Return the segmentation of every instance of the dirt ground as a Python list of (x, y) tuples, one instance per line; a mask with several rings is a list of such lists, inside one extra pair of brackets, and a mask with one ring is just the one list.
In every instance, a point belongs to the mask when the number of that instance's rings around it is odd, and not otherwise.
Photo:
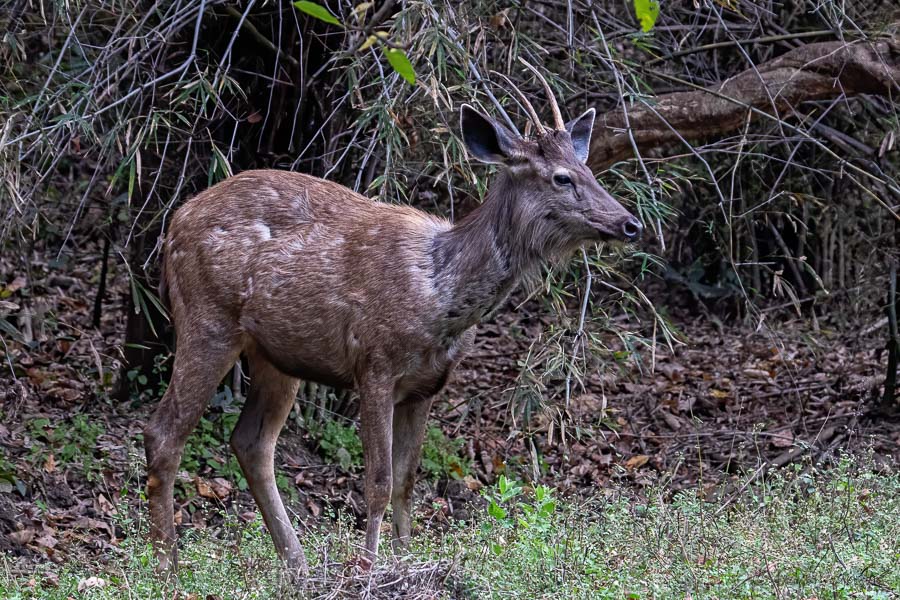
[[(835, 460), (841, 452), (870, 453), (877, 464), (900, 460), (900, 423), (870, 410), (886, 364), (879, 316), (829, 305), (816, 319), (777, 307), (750, 317), (724, 319), (700, 307), (682, 291), (656, 282), (649, 290), (687, 341), (670, 352), (663, 345), (643, 355), (641, 366), (630, 360), (589, 372), (567, 405), (559, 395), (526, 415), (520, 409), (535, 383), (522, 373), (533, 342), (552, 319), (538, 299), (511, 310), (521, 298), (479, 329), (478, 342), (437, 402), (433, 417), (450, 439), (463, 438), (471, 472), (461, 480), (421, 481), (417, 489), (420, 522), (435, 527), (466, 517), (481, 485), (492, 483), (501, 471), (551, 484), (563, 494), (595, 494), (624, 484), (638, 493), (662, 479), (673, 489), (696, 488), (703, 494), (739, 485), (773, 467)], [(154, 402), (117, 403), (109, 398), (124, 332), (123, 299), (128, 290), (123, 273), (114, 271), (99, 330), (90, 325), (98, 271), (98, 253), (87, 251), (59, 272), (49, 259), (35, 259), (32, 280), (0, 261), (0, 290), (7, 290), (0, 316), (17, 314), (16, 325), (34, 341), (26, 343), (4, 333), (5, 355), (0, 377), (0, 550), (12, 554), (24, 572), (36, 561), (62, 561), (74, 555), (111, 556), (122, 542), (122, 517), (143, 518), (143, 453), (138, 436)], [(364, 509), (360, 471), (347, 472), (323, 460), (310, 436), (291, 422), (282, 435), (277, 465), (296, 490), (290, 507), (302, 519), (325, 518), (326, 508), (352, 511), (361, 521)], [(181, 473), (179, 522), (183, 528), (213, 526), (223, 509), (251, 519), (255, 508), (249, 495), (211, 473)], [(33, 314), (28, 324), (15, 311), (27, 301)], [(228, 449), (210, 448), (213, 459), (227, 461)], [(540, 384), (557, 393), (559, 381)]]

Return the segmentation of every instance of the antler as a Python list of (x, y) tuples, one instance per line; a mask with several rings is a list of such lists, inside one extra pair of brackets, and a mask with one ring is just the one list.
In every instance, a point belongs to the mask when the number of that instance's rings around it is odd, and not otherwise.
[(533, 106), (522, 91), (514, 84), (510, 78), (503, 74), (496, 71), (491, 71), (491, 73), (499, 76), (505, 80), (510, 87), (513, 93), (517, 96), (524, 106), (535, 127), (537, 132), (540, 133), (545, 129), (541, 122), (537, 113)]
[(538, 70), (524, 59), (519, 56), (519, 61), (532, 72), (541, 82), (545, 90), (547, 96), (550, 103), (554, 118), (556, 130), (565, 130), (565, 124), (557, 101), (547, 81)]

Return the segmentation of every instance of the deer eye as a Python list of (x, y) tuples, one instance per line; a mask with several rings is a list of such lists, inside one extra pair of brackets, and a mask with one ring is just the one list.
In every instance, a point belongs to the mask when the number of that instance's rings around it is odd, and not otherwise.
[(554, 174), (553, 181), (556, 185), (561, 186), (571, 186), (572, 182), (571, 178), (565, 174)]

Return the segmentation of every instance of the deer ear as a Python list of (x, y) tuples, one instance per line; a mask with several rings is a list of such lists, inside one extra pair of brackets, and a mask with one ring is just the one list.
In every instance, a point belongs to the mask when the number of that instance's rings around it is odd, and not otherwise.
[(478, 160), (487, 163), (505, 164), (516, 155), (518, 146), (518, 139), (516, 135), (492, 119), (482, 114), (466, 103), (461, 106), (461, 117), (460, 124), (463, 140), (469, 153)]
[(590, 140), (595, 117), (595, 108), (590, 108), (581, 115), (568, 123), (565, 126), (571, 137), (576, 156), (582, 163), (586, 163), (588, 158), (590, 145)]

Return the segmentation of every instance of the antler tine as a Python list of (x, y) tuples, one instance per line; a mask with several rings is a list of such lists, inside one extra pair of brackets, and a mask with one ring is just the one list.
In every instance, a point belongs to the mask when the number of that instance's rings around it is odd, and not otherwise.
[(542, 132), (544, 128), (536, 111), (533, 106), (522, 91), (513, 83), (511, 79), (504, 74), (492, 70), (491, 73), (499, 76), (507, 82), (513, 92), (523, 104), (529, 116), (533, 122), (538, 133)]
[(537, 69), (523, 58), (519, 56), (519, 61), (532, 72), (542, 83), (551, 106), (554, 117), (555, 125), (556, 130), (565, 130), (565, 124), (557, 101), (547, 81)]

